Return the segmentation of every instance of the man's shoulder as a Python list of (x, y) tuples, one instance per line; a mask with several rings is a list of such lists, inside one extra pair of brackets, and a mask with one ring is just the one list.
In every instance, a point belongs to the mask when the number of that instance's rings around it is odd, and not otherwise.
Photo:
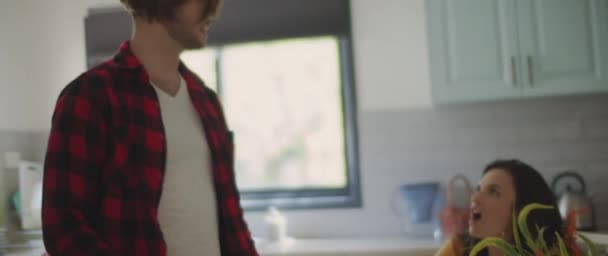
[(82, 73), (70, 82), (65, 87), (61, 95), (68, 93), (75, 94), (80, 94), (89, 92), (93, 92), (97, 93), (107, 89), (111, 89), (112, 86), (119, 77), (123, 76), (124, 71), (119, 68), (113, 63), (111, 61), (107, 61), (93, 67)]
[(121, 72), (125, 72), (109, 61), (106, 61), (87, 70), (79, 75), (64, 87), (59, 95), (58, 101), (70, 98), (88, 101), (94, 103), (98, 107), (103, 107), (108, 101), (107, 96), (109, 91), (114, 90), (114, 85), (117, 78), (121, 76)]

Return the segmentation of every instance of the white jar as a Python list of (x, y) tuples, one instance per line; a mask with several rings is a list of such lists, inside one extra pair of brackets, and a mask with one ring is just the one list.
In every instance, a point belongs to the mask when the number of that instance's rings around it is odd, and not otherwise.
[(265, 219), (267, 226), (267, 239), (272, 242), (281, 242), (287, 239), (286, 231), (286, 220), (284, 216), (280, 213), (276, 207), (270, 207), (266, 215)]

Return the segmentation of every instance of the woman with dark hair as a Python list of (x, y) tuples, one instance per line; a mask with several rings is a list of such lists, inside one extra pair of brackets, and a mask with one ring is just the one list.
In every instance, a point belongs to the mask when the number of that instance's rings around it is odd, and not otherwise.
[[(513, 213), (518, 214), (527, 204), (536, 203), (553, 206), (552, 210), (536, 210), (529, 213), (527, 222), (533, 237), (537, 237), (538, 233), (537, 227), (545, 227), (544, 238), (550, 248), (557, 243), (555, 236), (556, 232), (563, 236), (563, 222), (557, 207), (555, 196), (539, 172), (530, 166), (518, 160), (498, 160), (491, 163), (485, 168), (477, 189), (471, 198), (471, 212), (469, 222), (469, 234), (457, 236), (446, 242), (435, 256), (455, 256), (468, 255), (472, 247), (483, 238), (490, 237), (498, 237), (512, 244), (514, 239), (513, 228)], [(489, 247), (478, 255), (503, 255), (499, 248)], [(524, 237), (520, 232), (519, 236)], [(524, 248), (529, 249), (525, 244)]]

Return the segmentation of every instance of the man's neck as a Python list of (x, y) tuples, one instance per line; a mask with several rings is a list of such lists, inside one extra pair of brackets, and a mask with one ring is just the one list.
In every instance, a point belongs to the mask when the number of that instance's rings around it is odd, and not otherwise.
[(137, 21), (131, 41), (131, 47), (134, 53), (142, 64), (147, 72), (150, 79), (153, 83), (168, 93), (172, 94), (177, 91), (179, 83), (179, 75), (178, 71), (179, 59), (179, 55), (183, 48), (169, 36), (161, 24), (155, 23), (142, 23), (142, 21)]

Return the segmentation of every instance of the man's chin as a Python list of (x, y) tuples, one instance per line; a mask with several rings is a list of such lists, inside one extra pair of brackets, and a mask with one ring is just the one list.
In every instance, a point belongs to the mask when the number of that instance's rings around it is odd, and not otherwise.
[(183, 49), (184, 48), (186, 50), (197, 50), (202, 49), (207, 45), (204, 43), (200, 43), (196, 44), (190, 44), (184, 45)]
[(204, 48), (206, 45), (206, 41), (196, 40), (191, 40), (180, 43), (185, 50), (195, 50)]

